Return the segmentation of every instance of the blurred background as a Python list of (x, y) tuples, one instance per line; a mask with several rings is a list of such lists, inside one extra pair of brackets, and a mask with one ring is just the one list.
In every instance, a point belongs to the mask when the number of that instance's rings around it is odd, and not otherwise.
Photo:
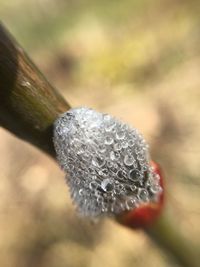
[[(177, 221), (177, 227), (183, 231), (186, 237), (194, 241), (199, 241), (200, 231), (200, 196), (199, 192), (200, 186), (200, 123), (199, 119), (200, 109), (200, 2), (196, 0), (134, 0), (115, 1), (79, 0), (0, 0), (0, 16), (2, 21), (8, 28), (51, 82), (64, 96), (72, 106), (88, 106), (115, 116), (138, 128), (143, 133), (151, 148), (152, 158), (162, 164), (166, 177), (168, 202)], [(91, 267), (148, 266), (157, 267), (177, 266), (153, 244), (143, 232), (138, 231), (132, 232), (109, 220), (95, 223), (79, 217), (70, 199), (64, 176), (55, 162), (32, 146), (19, 140), (4, 130), (0, 128), (0, 266), (5, 267)]]

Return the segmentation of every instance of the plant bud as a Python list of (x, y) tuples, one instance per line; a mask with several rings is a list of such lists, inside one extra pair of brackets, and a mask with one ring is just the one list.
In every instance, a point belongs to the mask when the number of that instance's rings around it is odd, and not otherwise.
[(61, 167), (66, 173), (66, 179), (69, 186), (72, 198), (81, 213), (86, 216), (95, 217), (105, 215), (113, 215), (117, 216), (125, 212), (136, 210), (141, 206), (158, 202), (162, 193), (162, 188), (159, 174), (154, 171), (151, 165), (148, 151), (148, 147), (142, 135), (135, 129), (109, 115), (100, 113), (88, 108), (76, 108), (68, 111), (60, 116), (54, 123), (54, 143), (58, 161)]

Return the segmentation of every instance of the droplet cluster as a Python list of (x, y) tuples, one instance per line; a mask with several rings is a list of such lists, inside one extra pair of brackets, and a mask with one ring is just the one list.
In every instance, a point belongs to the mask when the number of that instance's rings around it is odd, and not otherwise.
[(58, 161), (62, 169), (67, 173), (66, 178), (68, 184), (70, 188), (71, 195), (79, 210), (83, 215), (90, 216), (97, 216), (105, 214), (117, 214), (125, 211), (134, 209), (144, 203), (152, 202), (156, 202), (162, 190), (159, 183), (160, 178), (158, 174), (154, 173), (149, 161), (148, 147), (142, 135), (135, 129), (109, 115), (100, 113), (88, 108), (78, 108), (70, 110), (59, 117), (54, 124), (54, 143)]

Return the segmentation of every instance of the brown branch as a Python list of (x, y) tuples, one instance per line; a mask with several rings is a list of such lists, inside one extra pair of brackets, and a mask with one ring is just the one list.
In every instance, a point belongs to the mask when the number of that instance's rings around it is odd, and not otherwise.
[(37, 68), (19, 45), (2, 25), (0, 23), (0, 125), (7, 129), (19, 137), (35, 145), (39, 148), (53, 156), (54, 156), (54, 150), (52, 142), (52, 124), (58, 115), (70, 108), (69, 104), (58, 93), (49, 83)]
[[(55, 159), (55, 153), (52, 141), (52, 126), (54, 121), (59, 114), (69, 109), (69, 105), (48, 82), (22, 49), (2, 25), (0, 23), (0, 125), (16, 135), (18, 137), (31, 143), (51, 156)], [(170, 252), (177, 261), (186, 267), (195, 267), (199, 266), (198, 258), (199, 258), (196, 248), (184, 239), (177, 226), (170, 222), (170, 216), (165, 217), (161, 216), (158, 220), (147, 232), (151, 238), (157, 242), (165, 251)]]

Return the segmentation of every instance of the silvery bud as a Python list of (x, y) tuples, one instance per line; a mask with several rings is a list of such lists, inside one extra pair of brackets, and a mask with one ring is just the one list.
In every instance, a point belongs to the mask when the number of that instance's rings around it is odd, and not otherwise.
[(150, 163), (148, 147), (142, 135), (135, 129), (109, 115), (100, 113), (88, 108), (76, 108), (68, 111), (60, 116), (54, 123), (54, 143), (58, 161), (61, 167), (66, 173), (66, 179), (70, 189), (71, 195), (79, 210), (85, 216), (116, 215), (129, 210), (133, 210), (145, 203), (157, 202), (158, 198), (162, 191), (159, 180), (160, 178), (158, 174), (154, 173)]

